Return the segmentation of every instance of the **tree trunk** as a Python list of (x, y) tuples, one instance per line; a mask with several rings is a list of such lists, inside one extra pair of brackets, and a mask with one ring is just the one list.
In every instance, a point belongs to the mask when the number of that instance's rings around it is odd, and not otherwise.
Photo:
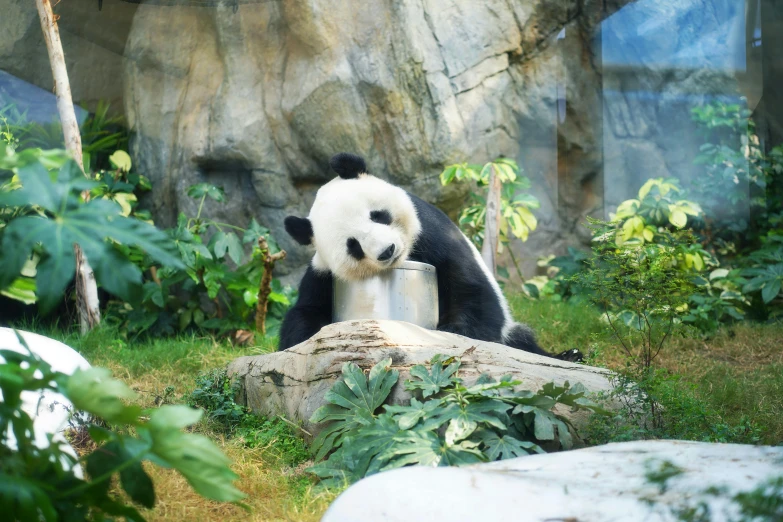
[[(82, 148), (79, 127), (75, 114), (62, 45), (60, 40), (58, 28), (49, 0), (35, 0), (52, 70), (58, 110), (63, 130), (65, 147), (83, 171)], [(97, 287), (93, 271), (81, 248), (75, 244), (74, 251), (76, 262), (76, 275), (75, 280), (81, 332), (85, 333), (101, 322)]]
[(487, 201), (485, 218), (484, 239), (481, 252), (483, 260), (494, 276), (496, 275), (496, 258), (499, 236), (500, 203), (501, 187), (501, 180), (496, 174), (494, 168), (491, 168), (487, 197)]

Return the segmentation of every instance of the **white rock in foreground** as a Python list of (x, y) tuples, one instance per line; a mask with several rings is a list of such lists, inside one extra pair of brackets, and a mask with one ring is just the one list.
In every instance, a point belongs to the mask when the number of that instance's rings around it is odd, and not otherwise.
[[(309, 433), (315, 434), (319, 428), (308, 422), (314, 411), (323, 404), (324, 395), (338, 378), (344, 362), (354, 362), (365, 370), (385, 358), (392, 358), (392, 366), (400, 371), (400, 383), (409, 378), (409, 369), (416, 364), (425, 364), (435, 355), (460, 356), (462, 363), (459, 375), (469, 385), (482, 373), (488, 373), (496, 378), (509, 374), (522, 382), (521, 388), (536, 391), (548, 382), (582, 384), (591, 392), (611, 390), (610, 371), (540, 356), (495, 343), (479, 341), (449, 333), (427, 330), (409, 323), (396, 321), (364, 320), (336, 323), (325, 327), (310, 339), (285, 351), (264, 355), (241, 357), (229, 364), (227, 372), (240, 380), (240, 399), (254, 412), (265, 415), (281, 415), (302, 425)], [(401, 383), (392, 389), (390, 400), (396, 405), (411, 398)], [(569, 418), (578, 426), (589, 414), (585, 411), (573, 413), (567, 408), (555, 410)]]
[[(460, 468), (409, 467), (378, 474), (359, 481), (338, 497), (322, 518), (322, 522), (459, 522), (463, 521), (566, 522), (677, 521), (672, 509), (693, 506), (701, 499), (709, 503), (713, 516), (711, 522), (728, 521), (727, 514), (736, 514), (727, 499), (737, 493), (752, 490), (766, 480), (783, 475), (783, 447), (766, 447), (674, 441), (642, 441), (612, 444), (573, 451), (531, 456)], [(683, 473), (669, 480), (665, 494), (645, 478), (650, 463), (668, 461), (683, 469)], [(697, 495), (710, 486), (727, 487), (727, 494), (720, 497)], [(643, 498), (655, 500), (652, 505)]]
[[(22, 408), (32, 419), (36, 446), (43, 449), (49, 446), (48, 436), (53, 434), (53, 441), (59, 443), (61, 449), (76, 457), (76, 453), (68, 443), (63, 432), (69, 427), (73, 409), (72, 403), (62, 395), (47, 389), (47, 390), (21, 392)], [(71, 375), (78, 369), (87, 369), (91, 366), (80, 354), (65, 344), (50, 338), (29, 332), (17, 330), (22, 336), (31, 351), (51, 366), (54, 371)], [(1, 327), (0, 332), (0, 350), (7, 350), (28, 354), (28, 350), (20, 343), (14, 329)], [(16, 447), (16, 441), (10, 430), (7, 436), (10, 447)], [(81, 478), (81, 469), (77, 466), (75, 472)], [(5, 360), (0, 356), (0, 364), (5, 364)], [(0, 401), (3, 395), (0, 391)]]

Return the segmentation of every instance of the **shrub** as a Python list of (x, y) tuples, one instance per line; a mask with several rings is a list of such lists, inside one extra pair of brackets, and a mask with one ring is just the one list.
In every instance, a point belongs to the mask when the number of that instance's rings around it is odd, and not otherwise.
[[(531, 186), (530, 180), (521, 174), (521, 170), (515, 161), (507, 158), (500, 158), (483, 166), (465, 163), (447, 166), (440, 175), (441, 184), (445, 186), (454, 182), (469, 183), (472, 189), (470, 193), (471, 203), (462, 209), (458, 221), (459, 226), (480, 251), (483, 243), (487, 200), (483, 194), (489, 182), (492, 170), (501, 182), (501, 191), (498, 253), (502, 252), (505, 245), (509, 244), (512, 237), (526, 241), (530, 233), (537, 228), (537, 219), (531, 211), (540, 207), (540, 202), (527, 192)], [(513, 252), (508, 249), (520, 277), (522, 277), (517, 261), (513, 256)], [(508, 278), (507, 270), (498, 268), (498, 272)]]
[(594, 232), (593, 256), (588, 261), (589, 268), (584, 272), (578, 273), (573, 279), (591, 292), (591, 299), (602, 311), (608, 325), (630, 359), (640, 367), (648, 368), (680, 323), (679, 315), (686, 307), (687, 298), (692, 292), (692, 283), (681, 269), (682, 245), (691, 243), (690, 235), (684, 231), (659, 231), (655, 243), (648, 243), (642, 246), (627, 246), (625, 241), (619, 248), (614, 241), (619, 225), (615, 222), (609, 223), (591, 219), (590, 225)]
[(569, 449), (573, 444), (569, 421), (551, 411), (557, 403), (576, 409), (584, 408), (597, 412), (604, 411), (585, 398), (586, 390), (581, 384), (559, 386), (549, 383), (538, 392), (512, 390), (521, 383), (506, 376), (497, 381), (483, 374), (473, 386), (465, 386), (458, 376), (460, 359), (435, 356), (431, 362), (431, 370), (420, 364), (411, 369), (411, 379), (404, 382), (404, 387), (421, 398), (413, 397), (409, 405), (385, 406), (382, 413), (377, 412), (398, 380), (399, 372), (390, 368), (391, 359), (382, 360), (372, 368), (367, 378), (354, 363), (346, 363), (342, 369), (342, 379), (335, 383), (325, 397), (328, 404), (314, 412), (311, 422), (330, 422), (315, 439), (311, 448), (317, 460), (328, 458), (310, 469), (328, 486), (340, 486), (381, 471), (415, 464), (434, 466), (457, 465), (496, 460), (542, 452), (541, 444), (545, 443), (551, 447)]
[(109, 292), (126, 300), (131, 299), (141, 283), (141, 272), (130, 258), (130, 249), (142, 249), (153, 261), (177, 268), (183, 267), (168, 237), (153, 226), (138, 219), (125, 216), (120, 205), (105, 199), (83, 200), (82, 193), (96, 188), (98, 184), (85, 178), (78, 166), (64, 151), (31, 149), (16, 153), (6, 142), (0, 142), (0, 173), (7, 172), (0, 190), (0, 245), (0, 289), (6, 295), (28, 302), (37, 301), (43, 313), (51, 310), (61, 297), (75, 272), (74, 244), (79, 244), (92, 264), (97, 281)]
[(214, 427), (225, 434), (242, 440), (247, 447), (263, 447), (269, 449), (272, 456), (291, 466), (302, 463), (310, 457), (307, 447), (302, 438), (297, 435), (292, 425), (280, 417), (267, 418), (253, 414), (245, 407), (236, 403), (235, 398), (238, 392), (238, 383), (228, 377), (225, 369), (217, 369), (202, 373), (196, 378), (196, 387), (187, 399), (189, 404), (203, 409)]
[[(52, 370), (49, 365), (31, 352), (27, 355), (3, 349), (0, 354), (6, 361), (0, 368), (0, 389), (3, 399), (0, 405), (0, 461), (0, 507), (10, 520), (43, 520), (47, 521), (108, 520), (117, 517), (140, 521), (144, 520), (133, 504), (151, 509), (156, 502), (153, 482), (142, 466), (144, 461), (177, 470), (201, 496), (216, 500), (237, 502), (245, 496), (231, 484), (237, 477), (229, 468), (230, 462), (212, 441), (201, 435), (180, 431), (200, 420), (201, 412), (184, 406), (166, 406), (146, 411), (124, 402), (136, 396), (125, 384), (110, 377), (109, 371), (101, 368), (78, 370), (70, 377)], [(48, 446), (41, 448), (36, 445), (32, 419), (22, 407), (22, 392), (49, 390), (63, 394), (78, 409), (96, 417), (85, 425), (90, 437), (99, 447), (78, 460), (51, 439)], [(76, 475), (74, 467), (78, 462), (84, 464), (89, 480)], [(111, 487), (116, 478), (131, 504)]]
[[(220, 202), (226, 201), (224, 191), (218, 186), (202, 183), (190, 187), (188, 194), (200, 203), (195, 217), (179, 214), (177, 226), (166, 231), (178, 249), (181, 267), (158, 267), (143, 255), (136, 259), (149, 278), (144, 282), (141, 298), (129, 303), (114, 303), (111, 315), (133, 334), (149, 333), (170, 334), (193, 327), (223, 331), (251, 328), (254, 323), (265, 269), (265, 257), (268, 252), (274, 254), (281, 252), (269, 230), (252, 219), (247, 229), (209, 219), (201, 215), (207, 198)], [(271, 306), (268, 313), (271, 317), (269, 333), (275, 334), (283, 317), (294, 298), (295, 290), (281, 285), (279, 280), (271, 280), (268, 296)], [(250, 252), (247, 256), (245, 250), (249, 245)]]
[(715, 411), (696, 395), (694, 385), (688, 383), (681, 377), (656, 369), (641, 371), (637, 368), (629, 368), (613, 376), (613, 391), (601, 398), (621, 406), (614, 415), (605, 417), (593, 416), (584, 432), (587, 440), (593, 445), (634, 440), (667, 439), (730, 443), (759, 443), (761, 436), (760, 427), (745, 419), (736, 424), (728, 423)]

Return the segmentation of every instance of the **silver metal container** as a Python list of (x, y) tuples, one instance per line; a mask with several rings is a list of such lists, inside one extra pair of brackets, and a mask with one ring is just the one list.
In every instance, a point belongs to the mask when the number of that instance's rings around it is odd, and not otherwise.
[(431, 265), (419, 262), (405, 261), (402, 266), (364, 280), (347, 282), (334, 279), (333, 302), (333, 322), (361, 319), (382, 319), (406, 321), (428, 329), (436, 329), (439, 317), (438, 292), (436, 269)]

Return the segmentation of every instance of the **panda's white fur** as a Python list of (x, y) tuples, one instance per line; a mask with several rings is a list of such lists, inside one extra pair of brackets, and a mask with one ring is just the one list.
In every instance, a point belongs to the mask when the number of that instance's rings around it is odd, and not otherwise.
[[(406, 260), (422, 228), (412, 202), (405, 191), (371, 175), (364, 173), (353, 179), (335, 178), (319, 189), (308, 217), (313, 227), (313, 241), (316, 252), (311, 264), (318, 272), (329, 272), (343, 280), (360, 280), (399, 265)], [(347, 253), (346, 243), (351, 236), (357, 240), (367, 255), (359, 261)], [(391, 225), (375, 223), (369, 217), (371, 212), (380, 209), (386, 210), (394, 217)], [(377, 259), (390, 244), (395, 246), (394, 256), (386, 262)]]

